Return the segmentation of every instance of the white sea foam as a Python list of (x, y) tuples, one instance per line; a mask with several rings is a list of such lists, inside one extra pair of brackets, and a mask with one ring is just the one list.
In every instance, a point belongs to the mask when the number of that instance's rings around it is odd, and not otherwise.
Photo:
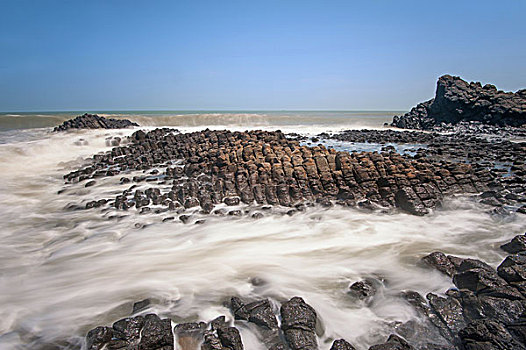
[[(111, 220), (98, 210), (63, 211), (66, 205), (99, 196), (115, 196), (128, 186), (119, 184), (118, 178), (99, 179), (94, 187), (85, 188), (80, 184), (64, 186), (62, 175), (76, 168), (90, 155), (109, 149), (105, 139), (110, 136), (127, 136), (135, 130), (125, 130), (95, 130), (53, 134), (45, 132), (37, 139), (0, 145), (0, 211), (4, 219), (0, 234), (0, 304), (0, 348), (38, 348), (40, 344), (65, 339), (80, 341), (89, 329), (98, 325), (107, 325), (129, 314), (133, 301), (151, 297), (153, 304), (149, 310), (172, 318), (175, 322), (209, 320), (223, 313), (232, 318), (224, 303), (232, 295), (250, 298), (270, 298), (275, 305), (293, 296), (302, 296), (320, 314), (320, 349), (329, 349), (331, 338), (345, 338), (360, 349), (384, 340), (388, 334), (390, 322), (408, 320), (415, 317), (414, 311), (397, 296), (402, 289), (441, 293), (453, 285), (450, 280), (437, 272), (420, 267), (419, 257), (436, 250), (456, 255), (480, 258), (496, 266), (504, 257), (497, 245), (526, 230), (526, 219), (523, 214), (504, 220), (487, 214), (484, 209), (464, 198), (450, 199), (443, 208), (423, 218), (404, 214), (378, 214), (347, 208), (314, 209), (291, 216), (267, 216), (257, 221), (247, 218), (208, 218), (204, 225), (196, 225), (162, 221), (168, 214), (137, 215), (132, 209), (120, 220)], [(384, 280), (384, 286), (371, 306), (356, 305), (345, 292), (351, 283), (369, 275)], [(247, 350), (263, 348), (249, 326), (240, 326)], [(265, 283), (250, 283), (255, 277)]]

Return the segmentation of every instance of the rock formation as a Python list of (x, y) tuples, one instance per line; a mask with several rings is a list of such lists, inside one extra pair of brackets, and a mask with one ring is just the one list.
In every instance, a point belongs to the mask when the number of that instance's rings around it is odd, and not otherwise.
[(149, 183), (150, 188), (136, 189), (134, 185), (116, 197), (99, 199), (86, 203), (86, 209), (106, 205), (123, 210), (134, 207), (144, 212), (150, 211), (149, 205), (164, 206), (167, 211), (200, 207), (203, 212), (210, 213), (216, 204), (224, 203), (228, 206), (234, 206), (240, 203), (289, 207), (316, 202), (325, 206), (331, 206), (333, 202), (353, 206), (357, 204), (372, 208), (398, 207), (412, 214), (423, 215), (436, 206), (444, 195), (455, 193), (472, 193), (486, 191), (492, 175), (483, 170), (475, 172), (470, 164), (439, 164), (403, 156), (394, 152), (368, 152), (356, 153), (340, 152), (320, 146), (310, 147), (301, 145), (298, 141), (287, 139), (283, 133), (262, 131), (238, 132), (205, 130), (200, 132), (180, 134), (172, 129), (158, 129), (145, 133), (139, 130), (130, 137), (131, 143), (94, 156), (90, 165), (64, 176), (67, 182), (76, 182), (101, 177), (128, 174), (132, 171), (145, 171), (145, 175), (120, 178), (122, 183)]
[(395, 116), (391, 125), (402, 128), (428, 130), (443, 123), (448, 124), (456, 124), (462, 121), (475, 121), (493, 125), (518, 127), (526, 124), (526, 88), (513, 93), (497, 90), (494, 85), (487, 84), (483, 86), (478, 82), (468, 83), (459, 77), (444, 75), (438, 79), (435, 98), (419, 104), (403, 116)]
[(61, 131), (65, 131), (71, 129), (117, 129), (126, 128), (134, 126), (139, 126), (138, 124), (126, 119), (115, 119), (102, 117), (95, 114), (86, 114), (73, 118), (64, 122), (60, 125), (54, 128), (54, 132)]

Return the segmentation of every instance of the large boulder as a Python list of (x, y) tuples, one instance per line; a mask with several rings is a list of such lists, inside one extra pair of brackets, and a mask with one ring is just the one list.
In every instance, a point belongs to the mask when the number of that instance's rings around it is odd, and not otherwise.
[(438, 78), (436, 93), (434, 98), (418, 105), (409, 112), (402, 116), (395, 116), (391, 125), (402, 128), (419, 129), (427, 130), (443, 123), (454, 124), (464, 121), (470, 122), (475, 121), (494, 125), (519, 127), (526, 124), (526, 89), (520, 90), (514, 93), (497, 90), (494, 85), (487, 84), (483, 86), (478, 82), (469, 83), (458, 77), (449, 75), (445, 75)]

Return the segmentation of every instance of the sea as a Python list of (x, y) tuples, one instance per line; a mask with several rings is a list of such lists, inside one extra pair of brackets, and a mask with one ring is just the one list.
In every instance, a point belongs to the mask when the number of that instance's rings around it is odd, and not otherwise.
[[(64, 183), (63, 175), (84, 165), (92, 155), (111, 150), (111, 137), (125, 138), (136, 130), (169, 127), (185, 132), (207, 129), (250, 130), (254, 129), (275, 130), (312, 137), (322, 132), (333, 133), (349, 129), (385, 129), (388, 122), (400, 111), (91, 111), (105, 117), (131, 119), (142, 127), (118, 130), (79, 130), (55, 133), (53, 127), (83, 112), (0, 113), (0, 213), (3, 223), (0, 228), (0, 349), (85, 349), (84, 337), (89, 330), (99, 325), (108, 325), (130, 315), (133, 303), (147, 298), (152, 301), (147, 310), (172, 319), (174, 323), (212, 320), (221, 315), (234, 319), (226, 304), (232, 295), (251, 300), (268, 298), (276, 312), (283, 301), (299, 295), (316, 310), (318, 317), (317, 331), (320, 350), (328, 350), (334, 339), (344, 338), (360, 350), (384, 341), (397, 323), (418, 319), (416, 312), (399, 295), (403, 290), (442, 294), (453, 285), (450, 278), (422, 265), (420, 257), (438, 250), (455, 256), (480, 258), (496, 268), (505, 256), (498, 246), (526, 230), (526, 215), (501, 216), (466, 196), (451, 197), (429, 215), (419, 217), (400, 212), (388, 213), (338, 207), (326, 208), (314, 207), (294, 215), (267, 215), (256, 221), (249, 217), (208, 217), (203, 225), (184, 224), (178, 221), (162, 222), (160, 214), (141, 215), (133, 211), (72, 210), (76, 204), (85, 204), (90, 198), (118, 194), (127, 186), (112, 178), (102, 180), (92, 187)], [(377, 294), (370, 302), (358, 302), (347, 294), (351, 284), (365, 278), (373, 278), (380, 282)], [(236, 322), (247, 350), (267, 349), (250, 323)], [(378, 150), (381, 145), (336, 143), (331, 145), (342, 150)]]

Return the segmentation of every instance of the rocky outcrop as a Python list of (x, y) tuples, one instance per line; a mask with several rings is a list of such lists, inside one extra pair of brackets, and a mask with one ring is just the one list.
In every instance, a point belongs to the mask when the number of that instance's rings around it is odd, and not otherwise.
[[(226, 321), (225, 316), (221, 316), (207, 323), (203, 322), (195, 323), (181, 323), (172, 328), (170, 319), (160, 319), (156, 314), (149, 314), (145, 316), (137, 316), (123, 319), (114, 323), (112, 327), (99, 326), (89, 331), (86, 337), (86, 349), (91, 350), (114, 349), (165, 350), (181, 349), (186, 350), (202, 348), (200, 350), (243, 350), (244, 346), (239, 330)], [(276, 316), (268, 300), (261, 300), (245, 304), (238, 297), (232, 297), (231, 302), (231, 309), (237, 322), (250, 322), (256, 324), (259, 337), (269, 350), (318, 350), (318, 342), (315, 330), (317, 320), (316, 311), (300, 297), (295, 297), (283, 303), (280, 310), (282, 320), (281, 329), (278, 325)], [(335, 341), (331, 349), (336, 350), (354, 350), (353, 346), (345, 340), (341, 339)], [(174, 347), (174, 334), (178, 345)], [(285, 339), (286, 343), (281, 340)]]
[[(407, 322), (394, 322), (391, 333), (386, 342), (370, 346), (369, 350), (404, 350), (421, 349), (425, 350), (526, 349), (526, 292), (524, 285), (526, 274), (526, 249), (516, 248), (514, 254), (507, 257), (496, 270), (482, 261), (476, 259), (462, 258), (435, 252), (423, 258), (423, 262), (452, 277), (457, 288), (446, 291), (444, 295), (429, 293), (425, 298), (416, 291), (402, 291), (399, 296), (412, 306), (419, 317)], [(319, 342), (317, 332), (318, 317), (315, 310), (300, 297), (294, 297), (280, 304), (280, 326), (272, 302), (267, 299), (246, 302), (236, 296), (230, 299), (230, 308), (235, 321), (228, 322), (223, 315), (207, 323), (181, 323), (172, 328), (170, 319), (162, 319), (154, 314), (140, 315), (119, 320), (110, 327), (99, 326), (89, 331), (86, 337), (87, 350), (117, 349), (174, 350), (174, 334), (179, 349), (181, 349), (224, 350), (244, 350), (242, 339), (237, 327), (248, 321), (252, 326), (243, 328), (255, 332), (268, 350), (317, 350)], [(354, 350), (353, 345), (343, 339), (333, 340), (331, 350)], [(144, 300), (134, 305), (134, 312), (149, 304)], [(363, 281), (352, 289), (362, 290)], [(522, 235), (514, 238), (514, 242), (522, 239)]]
[(138, 124), (126, 119), (119, 119), (107, 118), (99, 116), (95, 114), (89, 114), (85, 114), (77, 117), (64, 122), (60, 125), (54, 128), (54, 132), (61, 131), (65, 131), (71, 129), (118, 129), (131, 127), (135, 126), (139, 126)]
[[(317, 135), (322, 139), (334, 139), (348, 143), (349, 147), (356, 143), (377, 144), (378, 148), (386, 152), (395, 150), (394, 146), (385, 144), (392, 143), (396, 144), (401, 149), (409, 151), (417, 159), (426, 159), (430, 162), (443, 164), (456, 163), (469, 163), (472, 167), (472, 171), (478, 175), (480, 180), (491, 187), (491, 191), (483, 191), (479, 197), (479, 202), (496, 207), (501, 212), (503, 207), (507, 207), (505, 211), (512, 209), (526, 214), (526, 165), (524, 161), (524, 155), (526, 151), (526, 142), (518, 142), (526, 137), (526, 128), (499, 128), (487, 127), (475, 130), (461, 128), (453, 133), (443, 134), (436, 132), (431, 133), (414, 131), (375, 130), (348, 130), (334, 135), (324, 134)], [(411, 197), (412, 193), (399, 193), (400, 200)], [(517, 142), (511, 142), (509, 138), (516, 138)]]
[(427, 264), (436, 268), (441, 272), (453, 277), (453, 281), (458, 289), (447, 290), (445, 298), (432, 293), (427, 295), (428, 305), (413, 295), (418, 293), (412, 292), (408, 294), (416, 310), (427, 318), (440, 332), (444, 339), (448, 339), (453, 349), (526, 349), (525, 341), (526, 327), (526, 292), (524, 285), (526, 274), (526, 248), (516, 243), (523, 240), (524, 235), (513, 238), (512, 242), (502, 246), (507, 249), (512, 246), (515, 254), (508, 256), (499, 266), (496, 270), (487, 264), (477, 259), (465, 259), (437, 252), (432, 253), (422, 259)]
[(428, 101), (419, 104), (406, 114), (402, 116), (395, 116), (391, 125), (402, 128), (428, 130), (440, 124), (456, 124), (462, 121), (477, 121), (487, 124), (518, 127), (526, 124), (526, 89), (520, 90), (514, 93), (497, 90), (495, 86), (490, 84), (482, 85), (478, 82), (468, 83), (459, 77), (444, 75), (438, 79), (435, 97)]
[[(180, 212), (197, 208), (206, 213), (212, 212), (216, 204), (223, 203), (234, 207), (240, 203), (300, 208), (304, 203), (318, 203), (324, 206), (330, 206), (336, 203), (348, 206), (360, 205), (367, 208), (392, 208), (396, 206), (413, 214), (424, 215), (438, 204), (444, 195), (455, 193), (472, 193), (488, 190), (487, 183), (491, 178), (486, 172), (474, 172), (472, 166), (467, 164), (439, 164), (403, 156), (394, 152), (369, 152), (355, 153), (341, 152), (321, 146), (309, 147), (288, 139), (279, 131), (272, 132), (264, 131), (237, 132), (208, 130), (181, 135), (172, 129), (158, 129), (148, 132), (138, 131), (131, 136), (129, 145), (115, 148), (105, 154), (93, 156), (91, 165), (65, 175), (66, 182), (72, 183), (94, 178), (129, 174), (134, 171), (143, 171), (142, 176), (121, 177), (121, 183), (136, 183), (113, 199), (98, 199), (85, 204), (87, 209), (109, 205), (116, 209), (125, 210), (134, 207), (142, 212), (150, 212), (149, 206), (161, 206), (168, 210)], [(136, 185), (142, 182), (148, 183), (149, 188), (135, 189)], [(232, 215), (240, 214), (233, 209), (228, 211)]]

